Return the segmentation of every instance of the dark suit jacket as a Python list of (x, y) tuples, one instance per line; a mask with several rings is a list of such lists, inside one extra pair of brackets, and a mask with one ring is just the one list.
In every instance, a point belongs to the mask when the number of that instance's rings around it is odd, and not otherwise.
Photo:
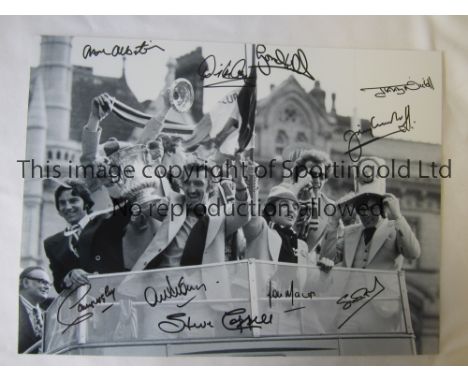
[(106, 273), (121, 272), (125, 271), (123, 263), (122, 246), (122, 238), (125, 231), (125, 227), (130, 218), (130, 213), (126, 213), (127, 217), (122, 211), (117, 211), (107, 215), (100, 215), (96, 217), (87, 224), (82, 231), (78, 243), (77, 250), (79, 254), (79, 258), (69, 249), (69, 238), (64, 236), (64, 231), (60, 232), (46, 239), (44, 242), (45, 251), (50, 263), (50, 267), (53, 274), (55, 290), (60, 293), (64, 288), (63, 283), (64, 277), (73, 269), (80, 268), (90, 273)]
[(34, 331), (27, 312), (20, 298), (19, 303), (19, 316), (18, 339), (18, 353), (23, 353), (30, 347), (42, 338), (35, 335)]
[[(23, 353), (29, 348), (41, 339), (41, 336), (36, 336), (29, 318), (27, 311), (22, 302), (19, 298), (19, 314), (18, 337), (18, 353)], [(41, 304), (41, 308), (45, 311), (47, 308), (54, 299), (48, 299), (43, 303)], [(37, 353), (37, 350), (33, 352), (33, 353)]]

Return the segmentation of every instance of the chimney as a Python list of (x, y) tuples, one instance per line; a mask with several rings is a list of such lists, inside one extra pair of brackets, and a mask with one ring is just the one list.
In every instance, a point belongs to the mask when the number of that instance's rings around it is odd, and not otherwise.
[(320, 107), (324, 110), (325, 110), (325, 100), (326, 92), (320, 88), (320, 81), (316, 80), (318, 81), (315, 81), (314, 87), (310, 93), (310, 94), (316, 101)]
[(332, 93), (331, 97), (332, 101), (331, 114), (335, 115), (337, 114), (336, 111), (336, 94), (334, 93)]

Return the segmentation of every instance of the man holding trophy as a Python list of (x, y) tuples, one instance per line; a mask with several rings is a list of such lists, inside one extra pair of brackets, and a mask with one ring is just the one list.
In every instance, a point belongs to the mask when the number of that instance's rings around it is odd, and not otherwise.
[[(155, 167), (164, 163), (165, 152), (161, 132), (166, 115), (171, 108), (183, 112), (189, 109), (193, 101), (193, 90), (189, 82), (180, 78), (168, 89), (164, 89), (159, 95), (156, 101), (156, 112), (146, 124), (136, 144), (123, 143), (111, 138), (99, 148), (99, 142), (102, 129), (98, 124), (113, 111), (114, 103), (118, 102), (107, 94), (101, 94), (93, 99), (88, 123), (83, 127), (81, 164), (85, 166), (121, 169), (130, 164), (135, 171), (131, 177), (122, 176), (90, 177), (85, 177), (98, 212), (120, 214), (127, 208), (137, 207), (137, 213), (131, 209), (125, 226), (115, 237), (119, 247), (121, 271), (138, 270), (218, 262), (225, 261), (225, 249), (226, 237), (232, 234), (249, 221), (249, 192), (240, 171), (235, 172), (234, 182), (236, 191), (231, 215), (223, 213), (211, 217), (206, 207), (212, 188), (212, 173), (207, 165), (196, 159), (190, 160), (180, 155), (172, 155), (181, 163), (176, 163), (182, 170), (181, 192), (176, 192), (167, 178), (155, 176), (150, 178), (143, 176), (142, 168), (150, 166)], [(67, 287), (87, 283), (87, 270), (81, 269), (73, 270), (81, 276), (67, 279)], [(96, 242), (109, 241), (109, 235), (105, 237), (87, 237), (88, 241)], [(79, 235), (86, 230), (86, 221), (80, 227)], [(76, 239), (76, 248), (80, 248), (81, 234)], [(108, 208), (110, 198), (113, 202), (114, 208)], [(106, 269), (99, 268), (99, 273), (107, 273)], [(164, 210), (172, 213), (159, 213)], [(150, 208), (163, 206), (167, 208)]]

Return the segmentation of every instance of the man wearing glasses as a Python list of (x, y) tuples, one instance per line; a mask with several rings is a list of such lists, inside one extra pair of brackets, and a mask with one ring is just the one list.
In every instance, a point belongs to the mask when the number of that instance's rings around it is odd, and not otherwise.
[(319, 262), (322, 269), (328, 270), (339, 262), (342, 267), (352, 268), (392, 270), (401, 268), (403, 258), (410, 260), (417, 259), (421, 253), (419, 242), (408, 223), (401, 213), (399, 201), (394, 195), (386, 192), (386, 179), (379, 176), (377, 170), (379, 166), (384, 166), (385, 162), (382, 158), (374, 157), (363, 157), (357, 164), (354, 180), (355, 186), (355, 193), (349, 195), (347, 199), (341, 199), (340, 204), (348, 204), (354, 209), (359, 217), (359, 222), (341, 228), (342, 234), (338, 234), (342, 212), (337, 208), (336, 212), (324, 235), (322, 257)]
[(37, 353), (39, 349), (39, 342), (42, 338), (43, 320), (43, 312), (49, 302), (48, 297), (51, 284), (49, 276), (43, 268), (38, 266), (29, 267), (22, 271), (20, 275), (19, 298), (19, 325), (18, 348), (18, 353)]

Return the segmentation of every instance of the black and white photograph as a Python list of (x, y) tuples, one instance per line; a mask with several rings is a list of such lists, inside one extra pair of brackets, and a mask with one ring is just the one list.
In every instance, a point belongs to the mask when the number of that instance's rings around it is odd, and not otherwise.
[(165, 40), (154, 37), (133, 39), (41, 34), (32, 46), (26, 133), (26, 152), (14, 157), (17, 172), (24, 180), (23, 213), (18, 299), (18, 353), (117, 356), (275, 356), (426, 355), (439, 353), (439, 278), (441, 247), (441, 181), (451, 177), (452, 161), (442, 159), (442, 55), (438, 51), (339, 49), (313, 48), (301, 45), (270, 45), (260, 41), (228, 43)]

